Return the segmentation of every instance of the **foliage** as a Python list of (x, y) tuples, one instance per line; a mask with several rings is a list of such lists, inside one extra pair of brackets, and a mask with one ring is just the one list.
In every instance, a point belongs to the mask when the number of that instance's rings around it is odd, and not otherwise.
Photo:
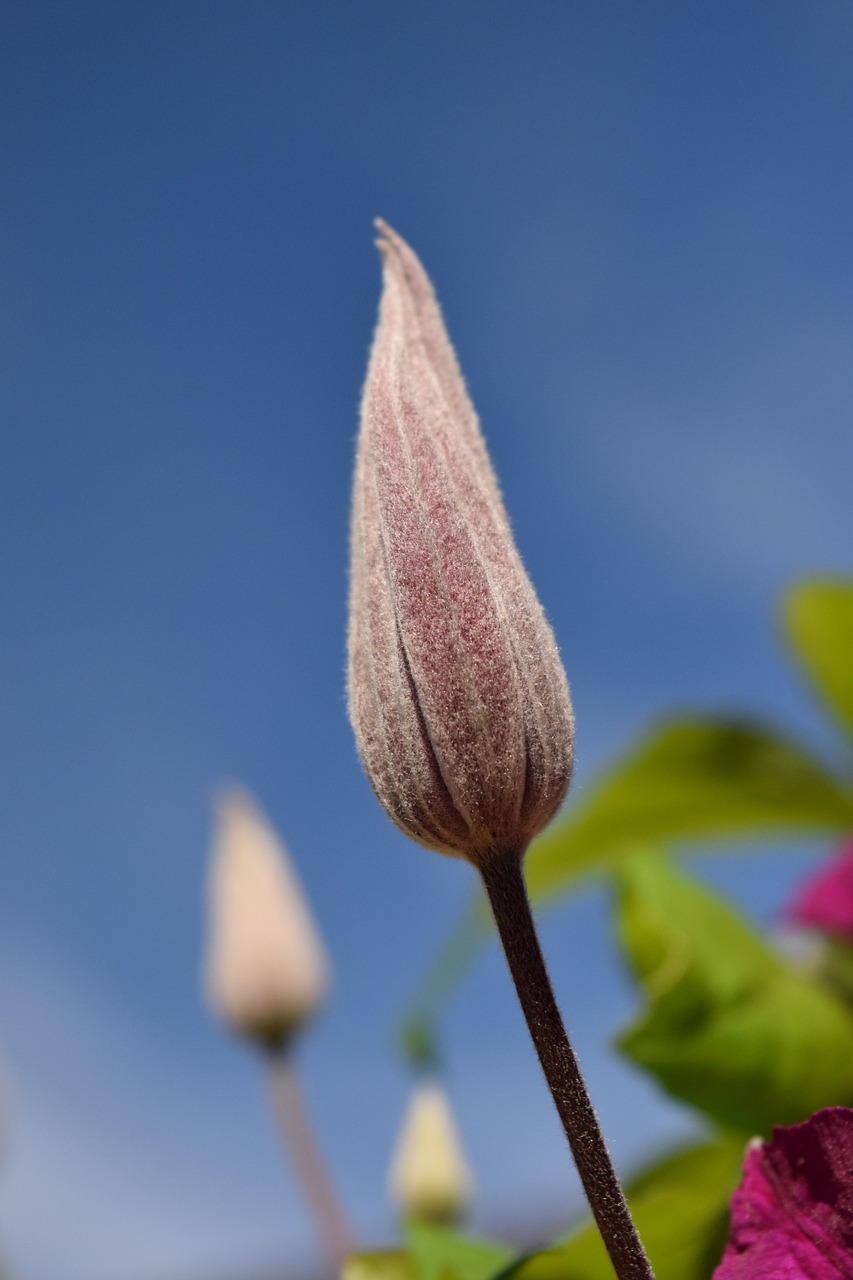
[(377, 1250), (355, 1254), (347, 1260), (341, 1274), (341, 1280), (417, 1280), (414, 1264), (408, 1252), (402, 1249)]
[[(743, 1141), (726, 1135), (668, 1156), (641, 1174), (628, 1189), (629, 1201), (658, 1280), (706, 1280), (720, 1256), (726, 1236), (728, 1200), (738, 1181), (743, 1155)], [(612, 1270), (597, 1231), (591, 1222), (553, 1246), (509, 1262), (508, 1250), (437, 1228), (410, 1227), (407, 1232), (407, 1249), (357, 1255), (346, 1266), (342, 1280), (612, 1280)]]
[[(803, 747), (774, 729), (735, 721), (695, 717), (667, 722), (653, 730), (602, 778), (553, 830), (538, 839), (528, 858), (530, 895), (541, 904), (558, 900), (593, 876), (605, 876), (612, 885), (617, 936), (643, 1002), (634, 1020), (618, 1037), (617, 1048), (668, 1092), (697, 1109), (713, 1130), (709, 1140), (661, 1160), (632, 1181), (628, 1199), (658, 1280), (709, 1280), (719, 1262), (728, 1227), (729, 1200), (739, 1180), (746, 1138), (801, 1121), (821, 1108), (853, 1104), (853, 950), (839, 935), (826, 939), (822, 963), (800, 970), (774, 950), (735, 910), (689, 876), (658, 846), (819, 834), (828, 838), (853, 832), (853, 787)], [(613, 1274), (598, 1233), (590, 1222), (548, 1248), (511, 1260), (501, 1248), (421, 1226), (409, 1230), (404, 1251), (360, 1256), (349, 1264), (344, 1280), (610, 1280)], [(853, 583), (809, 582), (788, 593), (783, 612), (785, 635), (812, 688), (843, 729), (853, 734)], [(476, 902), (428, 974), (409, 1010), (405, 1033), (413, 1056), (435, 1060), (434, 1026), (441, 1009), (490, 930), (484, 905)]]
[(665, 857), (646, 854), (624, 859), (617, 875), (619, 932), (625, 949), (648, 1004), (636, 1022), (620, 1036), (619, 1046), (630, 1059), (654, 1075), (667, 1091), (692, 1104), (721, 1125), (749, 1136), (769, 1133), (773, 1125), (795, 1123), (828, 1104), (853, 1104), (853, 1021), (846, 1007), (814, 978), (795, 972), (731, 909), (704, 888), (676, 870)]
[(359, 1254), (348, 1261), (341, 1280), (489, 1280), (505, 1269), (512, 1256), (511, 1251), (500, 1245), (468, 1239), (449, 1229), (412, 1223), (406, 1229), (407, 1249)]
[[(728, 1200), (739, 1178), (744, 1143), (727, 1135), (713, 1141), (699, 1144), (665, 1158), (634, 1180), (628, 1189), (628, 1199), (657, 1280), (706, 1280), (719, 1257), (726, 1236)], [(559, 1244), (521, 1259), (502, 1275), (500, 1280), (612, 1280), (612, 1270), (597, 1230), (591, 1222)]]
[(803, 667), (810, 682), (830, 712), (848, 733), (853, 735), (853, 632), (853, 591), (849, 583), (838, 581), (812, 581), (804, 584), (788, 595), (784, 607), (784, 621), (789, 642)]
[[(762, 840), (820, 835), (829, 839), (853, 830), (853, 786), (799, 744), (775, 730), (735, 720), (694, 717), (668, 721), (650, 731), (577, 802), (569, 804), (567, 814), (534, 842), (526, 858), (526, 879), (534, 904), (552, 904), (593, 877), (608, 876), (637, 844), (664, 843), (677, 846), (740, 839)], [(788, 638), (807, 678), (840, 723), (853, 732), (853, 583), (812, 581), (790, 590), (782, 607)], [(433, 1041), (435, 1021), (490, 932), (489, 915), (480, 895), (426, 974), (405, 1016), (403, 1024), (421, 1047)]]

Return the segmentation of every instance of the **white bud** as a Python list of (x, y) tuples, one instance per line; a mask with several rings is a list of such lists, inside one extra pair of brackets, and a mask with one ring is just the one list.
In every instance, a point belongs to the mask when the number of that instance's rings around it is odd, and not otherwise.
[(460, 1146), (447, 1097), (443, 1089), (434, 1082), (416, 1084), (411, 1098), (390, 1172), (389, 1188), (405, 1219), (451, 1225), (462, 1218), (472, 1197), (473, 1182), (471, 1173)]
[(327, 963), (320, 940), (290, 859), (274, 831), (247, 795), (231, 790), (218, 804), (210, 878), (210, 927), (206, 968), (207, 999), (215, 1012), (232, 1030), (271, 1047), (280, 1047), (315, 1013), (327, 989)]

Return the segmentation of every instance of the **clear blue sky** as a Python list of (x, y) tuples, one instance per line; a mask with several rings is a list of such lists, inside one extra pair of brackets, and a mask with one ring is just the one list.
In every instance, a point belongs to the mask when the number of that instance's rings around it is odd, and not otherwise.
[[(412, 242), (434, 279), (496, 462), (520, 545), (565, 657), (578, 713), (579, 790), (611, 752), (667, 707), (736, 708), (775, 718), (830, 753), (835, 747), (777, 646), (773, 613), (780, 587), (798, 573), (851, 569), (851, 172), (853, 16), (846, 0), (530, 3), (95, 3), (6, 0), (0, 16), (0, 360), (0, 590), (0, 1037), (8, 1134), (0, 1187), (0, 1243), (20, 1280), (171, 1280), (313, 1255), (313, 1239), (269, 1128), (256, 1064), (211, 1024), (197, 996), (210, 795), (221, 778), (237, 778), (256, 793), (292, 849), (335, 962), (334, 998), (301, 1056), (313, 1111), (337, 1178), (366, 1239), (392, 1235), (383, 1179), (408, 1084), (392, 1053), (392, 1022), (471, 887), (467, 869), (407, 845), (384, 818), (361, 775), (345, 714), (343, 683), (348, 502), (358, 399), (380, 288), (370, 220), (380, 213)], [(446, 1048), (460, 1127), (481, 1187), (478, 1219), (557, 1213), (576, 1200), (575, 1183), (496, 951), (485, 957), (446, 1020)], [(604, 899), (593, 894), (547, 919), (544, 932), (555, 981), (616, 1154), (625, 1163), (688, 1121), (615, 1063), (605, 1045), (634, 999), (613, 960)], [(808, 856), (703, 863), (703, 870), (767, 922)]]

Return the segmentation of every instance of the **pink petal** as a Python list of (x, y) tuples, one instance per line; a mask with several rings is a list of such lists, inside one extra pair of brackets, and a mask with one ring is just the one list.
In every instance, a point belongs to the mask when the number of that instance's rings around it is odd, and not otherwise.
[(775, 1129), (771, 1141), (751, 1146), (746, 1158), (742, 1183), (732, 1198), (730, 1235), (721, 1264), (713, 1274), (716, 1280), (853, 1280), (853, 1110), (839, 1107), (822, 1110), (800, 1125)]

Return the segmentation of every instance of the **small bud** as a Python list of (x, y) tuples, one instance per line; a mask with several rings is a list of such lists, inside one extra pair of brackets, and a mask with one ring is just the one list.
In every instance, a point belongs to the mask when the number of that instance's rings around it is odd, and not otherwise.
[(410, 247), (384, 223), (377, 222), (385, 278), (379, 317), (363, 395), (352, 514), (349, 646), (349, 710), (361, 758), (376, 795), (393, 821), (416, 842), (481, 866), (496, 853), (513, 849), (522, 855), (532, 837), (551, 819), (565, 796), (571, 771), (573, 723), (566, 681), (553, 636), (518, 555), (485, 445), (428, 277)]
[(445, 1091), (437, 1083), (422, 1083), (415, 1086), (405, 1118), (399, 1143), (390, 1171), (389, 1188), (405, 1219), (451, 1226), (462, 1218), (471, 1200), (473, 1187), (471, 1174), (460, 1147)]
[(853, 942), (853, 841), (848, 841), (838, 853), (823, 863), (798, 889), (786, 912), (787, 919), (792, 923), (820, 930), (849, 944)]
[(327, 986), (327, 967), (325, 957), (299, 883), (286, 851), (265, 819), (246, 795), (233, 790), (219, 802), (210, 879), (210, 929), (206, 969), (207, 994), (211, 1007), (231, 1029), (270, 1048), (279, 1048), (312, 1016), (321, 1002)]

